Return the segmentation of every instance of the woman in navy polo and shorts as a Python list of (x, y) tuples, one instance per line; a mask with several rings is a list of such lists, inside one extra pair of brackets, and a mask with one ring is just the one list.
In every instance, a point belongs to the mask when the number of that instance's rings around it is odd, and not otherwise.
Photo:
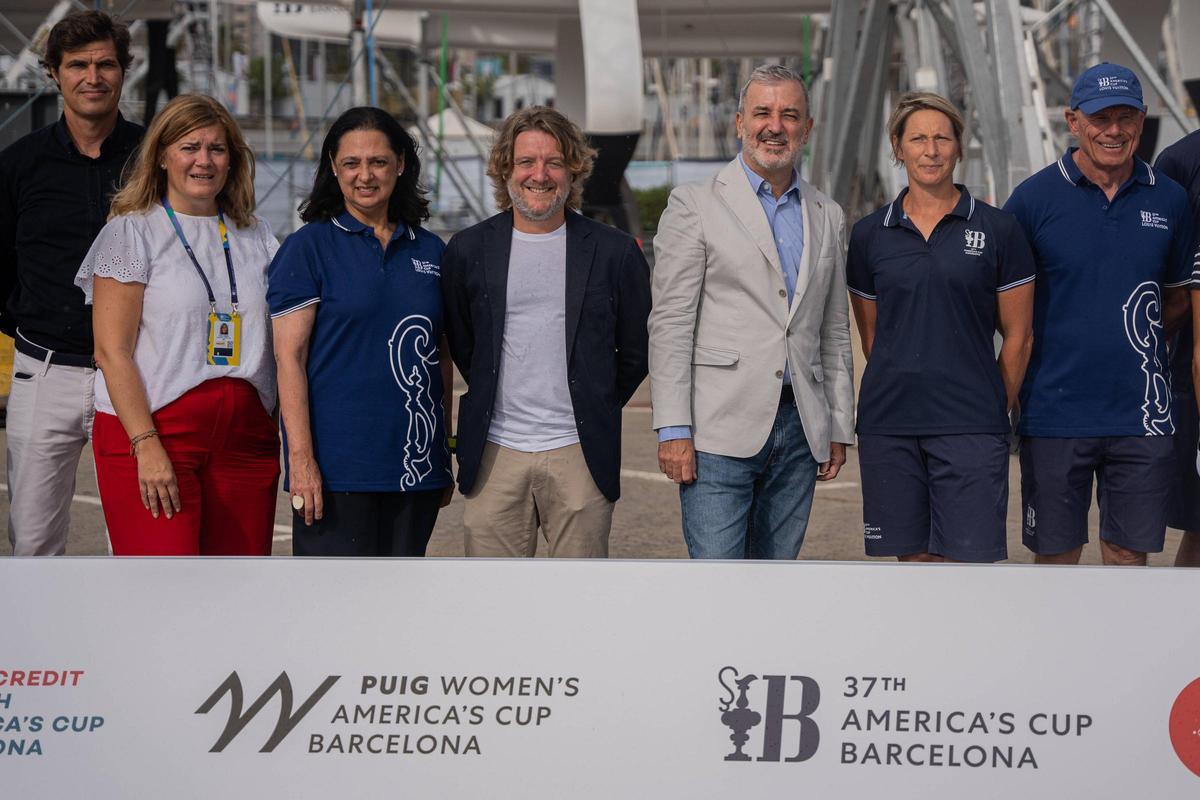
[[(866, 554), (897, 557), (903, 561), (942, 561), (994, 562), (1007, 558), (1006, 517), (1008, 498), (1008, 411), (1013, 407), (1030, 354), (1035, 265), (1029, 245), (1013, 216), (973, 198), (964, 186), (953, 183), (953, 171), (962, 154), (963, 116), (948, 100), (931, 92), (903, 95), (887, 126), (895, 160), (905, 168), (909, 184), (894, 201), (858, 222), (852, 231), (847, 264), (847, 282), (867, 364), (861, 387), (857, 424), (863, 493)], [(998, 358), (994, 348), (994, 331), (1004, 336)]]
[(419, 184), (420, 168), (415, 143), (394, 118), (378, 108), (358, 107), (345, 112), (333, 124), (324, 141), (312, 192), (299, 213), (307, 224), (287, 239), (270, 266), (267, 297), (272, 318), (285, 446), (286, 484), (293, 508), (293, 553), (311, 556), (423, 556), (441, 506), (449, 502), (452, 481), (446, 435), (451, 409), (451, 363), (443, 346), (440, 268), (444, 244), (420, 225), (428, 216), (428, 203)]

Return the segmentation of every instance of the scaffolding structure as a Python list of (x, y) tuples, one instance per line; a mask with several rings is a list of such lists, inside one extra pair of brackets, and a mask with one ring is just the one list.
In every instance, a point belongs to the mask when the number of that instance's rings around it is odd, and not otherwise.
[[(1063, 111), (1074, 75), (1100, 60), (1123, 60), (1142, 76), (1151, 110), (1146, 153), (1196, 127), (1195, 101), (1200, 92), (1200, 55), (1191, 44), (1200, 39), (1200, 3), (1172, 0), (835, 0), (820, 13), (789, 14), (785, 23), (805, 32), (789, 52), (752, 52), (755, 31), (783, 28), (778, 4), (765, 0), (715, 20), (715, 27), (738, 28), (741, 38), (714, 52), (711, 40), (687, 39), (686, 26), (673, 26), (667, 15), (701, 14), (679, 0), (640, 0), (643, 94), (655, 150), (672, 158), (729, 158), (735, 144), (729, 136), (737, 87), (755, 60), (785, 60), (812, 76), (811, 98), (816, 124), (804, 169), (808, 178), (844, 205), (852, 218), (894, 195), (903, 176), (892, 164), (883, 124), (899, 93), (910, 90), (938, 91), (962, 107), (968, 122), (960, 178), (981, 197), (1001, 203), (1018, 183), (1058, 156), (1067, 142)], [(466, 224), (488, 214), (487, 189), (449, 153), (442, 133), (425, 122), (437, 103), (467, 131), (466, 113), (437, 64), (453, 25), (484, 15), (495, 30), (506, 12), (521, 20), (528, 39), (514, 40), (511, 64), (523, 40), (542, 50), (564, 32), (562, 14), (576, 13), (576, 35), (588, 42), (587, 0), (564, 0), (556, 18), (539, 21), (506, 0), (465, 4), (441, 0), (341, 0), (340, 10), (323, 5), (335, 24), (311, 42), (342, 41), (349, 47), (346, 74), (331, 92), (322, 84), (320, 102), (305, 102), (302, 80), (310, 39), (295, 37), (301, 52), (298, 71), (290, 37), (272, 33), (262, 9), (238, 0), (176, 2), (168, 39), (179, 54), (184, 86), (226, 100), (234, 82), (245, 79), (245, 63), (235, 64), (230, 19), (238, 8), (255, 34), (241, 44), (262, 62), (262, 114), (244, 114), (261, 155), (274, 156), (279, 148), (292, 151), (265, 195), (285, 186), (291, 205), (318, 136), (344, 106), (372, 101), (404, 106), (430, 152), (432, 169), (461, 199), (455, 223)], [(33, 31), (9, 19), (10, 6), (29, 6), (21, 0), (0, 0), (0, 32), (7, 31), (21, 47), (0, 48), (8, 66), (0, 73), (0, 88), (29, 94), (28, 105), (56, 92), (37, 62), (48, 28), (82, 1), (56, 2)], [(140, 118), (146, 62), (140, 50), (125, 84), (122, 108), (129, 117)], [(281, 56), (295, 119), (274, 119), (273, 75)], [(376, 26), (400, 13), (414, 14), (422, 21), (410, 41), (376, 33)], [(139, 0), (108, 0), (104, 5), (132, 22), (136, 42)], [(401, 69), (396, 62), (397, 47), (415, 53), (417, 68)], [(686, 129), (677, 124), (684, 101), (693, 109)], [(296, 133), (284, 148), (277, 130), (282, 123)], [(18, 108), (0, 121), (0, 133), (18, 117)], [(486, 145), (472, 136), (471, 145), (481, 159)]]

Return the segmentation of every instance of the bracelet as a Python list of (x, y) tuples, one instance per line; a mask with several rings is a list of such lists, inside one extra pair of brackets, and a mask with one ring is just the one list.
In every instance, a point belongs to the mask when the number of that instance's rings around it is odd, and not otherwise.
[(139, 443), (150, 438), (160, 436), (156, 429), (152, 428), (134, 437), (130, 441), (130, 456), (136, 456), (136, 448)]

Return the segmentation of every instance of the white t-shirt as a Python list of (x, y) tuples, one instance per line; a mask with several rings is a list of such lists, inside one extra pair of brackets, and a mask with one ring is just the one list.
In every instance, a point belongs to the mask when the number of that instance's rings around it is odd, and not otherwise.
[[(95, 239), (74, 281), (92, 304), (92, 275), (146, 285), (140, 322), (133, 355), (153, 413), (207, 380), (224, 377), (241, 378), (254, 385), (267, 412), (274, 410), (276, 399), (275, 368), (266, 295), (266, 271), (279, 245), (266, 222), (260, 219), (253, 227), (239, 228), (227, 216), (226, 221), (239, 299), (241, 330), (240, 365), (232, 367), (207, 365), (208, 296), (203, 284), (162, 206), (142, 213), (122, 216), (109, 221)], [(176, 212), (177, 219), (213, 290), (219, 313), (231, 312), (230, 284), (216, 217), (194, 217)], [(96, 375), (95, 404), (97, 411), (115, 414), (102, 372)]]
[(577, 443), (579, 439), (568, 383), (565, 328), (566, 224), (551, 233), (530, 235), (513, 229), (509, 263), (501, 367), (488, 440), (507, 448), (523, 452), (541, 452)]

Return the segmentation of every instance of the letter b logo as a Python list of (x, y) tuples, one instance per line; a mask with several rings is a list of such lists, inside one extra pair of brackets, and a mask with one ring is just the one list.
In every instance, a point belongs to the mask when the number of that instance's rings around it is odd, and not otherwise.
[[(818, 725), (811, 717), (820, 702), (820, 686), (812, 679), (806, 676), (790, 676), (776, 675), (764, 675), (768, 686), (763, 733), (764, 738), (762, 755), (757, 761), (780, 762), (785, 732), (784, 721), (791, 722), (788, 727), (792, 732), (788, 736), (798, 738), (798, 748), (795, 755), (782, 759), (787, 762), (801, 762), (810, 759), (816, 752), (819, 745), (820, 733)], [(794, 697), (799, 687), (800, 700), (798, 709), (789, 713), (785, 709), (785, 700), (789, 687), (793, 690), (790, 695)], [(796, 688), (791, 682), (800, 683)]]
[[(754, 760), (762, 762), (802, 762), (811, 758), (817, 751), (820, 741), (820, 727), (812, 717), (820, 702), (820, 685), (808, 676), (762, 675), (747, 674), (739, 679), (737, 669), (728, 665), (719, 672), (718, 679), (727, 696), (719, 702), (722, 723), (732, 730), (730, 740), (735, 747), (734, 751), (725, 756), (724, 761), (747, 762)], [(743, 750), (752, 748), (753, 731), (761, 724), (761, 755), (755, 758)], [(765, 682), (765, 705), (759, 705), (763, 700), (761, 686)], [(785, 752), (795, 754), (783, 757)]]

